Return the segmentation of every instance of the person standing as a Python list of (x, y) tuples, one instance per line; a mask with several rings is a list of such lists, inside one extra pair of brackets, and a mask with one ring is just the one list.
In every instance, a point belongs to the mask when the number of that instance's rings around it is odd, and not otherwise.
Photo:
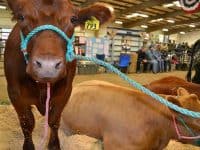
[(171, 71), (171, 61), (169, 55), (169, 49), (167, 43), (163, 43), (163, 45), (161, 47), (161, 56), (164, 62), (164, 72)]
[(156, 59), (158, 63), (158, 72), (164, 72), (164, 60), (162, 58), (161, 49), (161, 45), (159, 44), (157, 44), (155, 50), (153, 54)]
[(158, 73), (158, 60), (157, 62), (154, 52), (155, 54), (155, 45), (150, 45), (149, 49), (146, 51), (146, 54), (147, 62), (152, 65), (152, 69), (153, 73)]

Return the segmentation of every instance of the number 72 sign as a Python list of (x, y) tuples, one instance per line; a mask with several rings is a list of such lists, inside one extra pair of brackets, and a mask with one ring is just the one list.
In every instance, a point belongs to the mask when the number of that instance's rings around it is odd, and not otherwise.
[(92, 17), (91, 20), (87, 20), (85, 23), (85, 29), (92, 30), (99, 30), (99, 24), (100, 24), (99, 20), (94, 17)]

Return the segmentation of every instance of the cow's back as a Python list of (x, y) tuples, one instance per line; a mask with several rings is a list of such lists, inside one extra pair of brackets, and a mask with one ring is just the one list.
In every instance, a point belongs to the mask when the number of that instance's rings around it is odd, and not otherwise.
[[(127, 134), (131, 133), (130, 138), (135, 133), (139, 132), (142, 126), (152, 126), (152, 122), (160, 123), (162, 124), (164, 117), (160, 117), (164, 110), (166, 111), (163, 113), (169, 113), (168, 109), (150, 97), (134, 89), (125, 88), (108, 83), (100, 81), (88, 81), (90, 82), (85, 82), (77, 86), (73, 89), (71, 97), (68, 103), (63, 112), (63, 119), (66, 126), (74, 132), (76, 133), (80, 130), (82, 134), (86, 134), (93, 137), (102, 138), (104, 132), (108, 131), (112, 131), (121, 134)], [(149, 131), (149, 127), (144, 129), (145, 131), (140, 133), (142, 139)], [(154, 127), (150, 130), (154, 133)], [(149, 122), (149, 125), (146, 125), (146, 122)]]
[(177, 95), (177, 92), (176, 92), (179, 87), (183, 87), (185, 89), (190, 93), (192, 93), (198, 95), (199, 98), (200, 96), (200, 85), (194, 83), (188, 82), (180, 78), (173, 76), (168, 76), (170, 77), (166, 77), (159, 80), (154, 81), (149, 84), (145, 85), (145, 87), (158, 94), (175, 95)]

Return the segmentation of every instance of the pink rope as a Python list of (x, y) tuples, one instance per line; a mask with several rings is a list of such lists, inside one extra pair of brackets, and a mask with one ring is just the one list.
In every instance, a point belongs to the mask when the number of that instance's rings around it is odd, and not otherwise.
[(47, 86), (47, 94), (46, 105), (45, 120), (44, 131), (44, 135), (42, 139), (38, 148), (38, 150), (43, 150), (43, 146), (45, 143), (45, 141), (48, 135), (48, 124), (49, 112), (49, 108), (50, 94), (50, 84), (48, 81)]
[(191, 140), (195, 139), (199, 139), (200, 137), (200, 135), (192, 137), (188, 136), (183, 136), (181, 135), (177, 125), (175, 116), (173, 115), (172, 114), (174, 126), (179, 139), (191, 139)]

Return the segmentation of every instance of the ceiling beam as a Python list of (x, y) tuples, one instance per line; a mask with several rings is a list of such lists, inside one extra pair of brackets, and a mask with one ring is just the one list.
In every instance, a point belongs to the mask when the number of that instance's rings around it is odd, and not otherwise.
[(159, 14), (159, 15), (154, 16), (142, 19), (137, 21), (133, 21), (125, 22), (123, 26), (126, 28), (129, 28), (145, 24), (152, 20), (162, 18), (174, 17), (177, 16), (182, 15), (184, 14), (183, 10), (174, 10), (176, 11), (166, 13), (162, 15)]
[(100, 1), (101, 0), (87, 0), (80, 6), (82, 7), (86, 7)]
[(7, 6), (7, 3), (3, 1), (0, 1), (0, 5)]
[(200, 28), (200, 25), (199, 25), (194, 28), (193, 29), (189, 27), (185, 27), (176, 29), (168, 30), (170, 31), (164, 33), (167, 35), (169, 35), (178, 33), (182, 31), (187, 32), (188, 32), (195, 29)]
[(200, 19), (199, 21), (200, 18), (195, 18), (195, 19), (184, 20), (173, 23), (168, 23), (166, 27), (166, 24), (164, 24), (156, 26), (150, 27), (147, 29), (146, 28), (146, 32), (152, 32), (158, 30), (160, 30), (164, 28), (168, 28), (169, 30), (169, 28), (174, 26), (177, 25), (187, 24), (198, 23), (200, 22)]
[(171, 0), (148, 0), (150, 1), (143, 2), (140, 4), (135, 5), (126, 9), (121, 11), (120, 14), (127, 14), (136, 12), (141, 10), (141, 11), (147, 8), (149, 8), (155, 6), (161, 5), (165, 3), (170, 3), (173, 1)]
[(11, 11), (7, 10), (1, 10), (0, 12), (0, 16), (1, 20), (3, 18), (12, 18), (12, 16)]

